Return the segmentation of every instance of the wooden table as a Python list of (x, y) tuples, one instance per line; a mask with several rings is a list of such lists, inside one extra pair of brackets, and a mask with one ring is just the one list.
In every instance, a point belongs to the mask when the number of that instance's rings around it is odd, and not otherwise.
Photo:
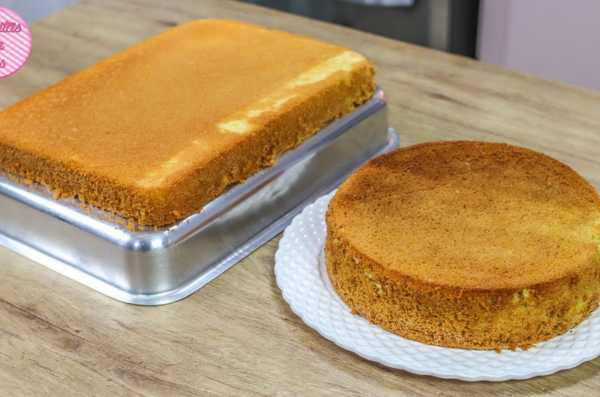
[[(442, 395), (541, 395), (590, 396), (600, 394), (600, 358), (576, 369), (533, 380), (498, 383), (464, 383), (414, 375), (380, 367), (343, 350), (318, 335), (290, 311), (274, 281), (273, 257), (277, 244), (276, 238), (205, 288), (180, 303), (161, 307), (139, 307), (116, 302), (1, 248), (0, 253), (0, 395), (134, 395), (362, 395), (377, 396)], [(33, 54), (27, 66), (15, 76), (0, 82), (0, 106), (5, 106), (146, 37), (192, 18), (217, 17), (237, 18), (308, 35), (350, 47), (368, 56), (378, 67), (378, 82), (386, 91), (390, 104), (390, 124), (401, 133), (404, 145), (440, 139), (473, 139), (509, 142), (537, 149), (568, 163), (600, 188), (600, 94), (509, 72), (474, 61), (327, 24), (230, 1), (89, 0), (33, 25)]]

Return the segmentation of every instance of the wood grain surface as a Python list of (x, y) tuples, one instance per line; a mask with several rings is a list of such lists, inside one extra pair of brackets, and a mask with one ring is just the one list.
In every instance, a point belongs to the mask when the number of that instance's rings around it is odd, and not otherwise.
[[(290, 311), (273, 280), (273, 256), (278, 243), (276, 238), (205, 288), (184, 301), (161, 307), (140, 307), (118, 303), (2, 248), (0, 253), (0, 395), (120, 396), (287, 395), (408, 396), (505, 396), (522, 395), (587, 396), (600, 395), (600, 358), (574, 369), (534, 380), (497, 383), (466, 383), (413, 375), (380, 367), (343, 350), (319, 336)], [(403, 145), (442, 139), (472, 139), (508, 142), (536, 149), (562, 160), (600, 187), (600, 94), (510, 72), (462, 58), (339, 27), (232, 1), (87, 0), (33, 25), (33, 54), (27, 66), (18, 74), (0, 82), (0, 107), (6, 106), (102, 58), (179, 23), (196, 18), (236, 18), (323, 39), (355, 49), (376, 62), (378, 78), (390, 101), (389, 123), (401, 133)]]

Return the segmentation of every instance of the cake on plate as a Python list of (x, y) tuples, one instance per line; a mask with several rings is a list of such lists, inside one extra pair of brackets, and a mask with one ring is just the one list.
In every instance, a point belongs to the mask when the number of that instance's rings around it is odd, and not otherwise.
[(326, 266), (333, 287), (352, 311), (391, 332), (424, 343), (449, 347), (475, 349), (506, 349), (525, 348), (568, 331), (586, 318), (598, 305), (600, 297), (600, 198), (592, 186), (568, 166), (543, 154), (506, 144), (474, 142), (434, 142), (401, 149), (371, 161), (354, 173), (338, 190), (331, 202), (327, 214)]
[(273, 164), (282, 154), (298, 145), (335, 119), (353, 110), (374, 94), (373, 67), (364, 57), (350, 50), (304, 37), (231, 20), (197, 20), (174, 28), (98, 63), (0, 112), (0, 171), (46, 186), (58, 197), (71, 197), (118, 215), (138, 225), (162, 226), (174, 223), (201, 209), (230, 186)]

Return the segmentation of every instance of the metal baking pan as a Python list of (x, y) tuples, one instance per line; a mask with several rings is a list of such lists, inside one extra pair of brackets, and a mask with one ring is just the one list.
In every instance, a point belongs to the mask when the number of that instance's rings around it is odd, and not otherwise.
[(305, 205), (333, 189), (353, 170), (372, 157), (398, 146), (399, 139), (395, 132), (388, 130), (385, 101), (382, 91), (377, 91), (373, 98), (350, 114), (334, 122), (297, 148), (287, 153), (272, 167), (262, 171), (224, 193), (197, 213), (172, 226), (157, 230), (132, 231), (101, 210), (84, 210), (76, 200), (54, 200), (47, 190), (38, 186), (25, 186), (0, 175), (0, 244), (117, 300), (140, 305), (157, 305), (170, 303), (190, 295), (279, 233)]

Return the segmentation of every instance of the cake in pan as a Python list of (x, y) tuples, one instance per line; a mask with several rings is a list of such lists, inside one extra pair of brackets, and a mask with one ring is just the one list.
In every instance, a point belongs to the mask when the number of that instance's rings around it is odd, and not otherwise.
[(405, 148), (371, 161), (350, 177), (340, 188), (331, 202), (327, 215), (326, 264), (333, 287), (353, 311), (389, 331), (420, 342), (449, 347), (476, 349), (525, 348), (563, 333), (584, 320), (598, 305), (600, 294), (600, 199), (594, 188), (569, 167), (543, 154), (504, 144), (468, 142), (426, 143)]
[(58, 197), (75, 197), (82, 202), (119, 215), (136, 224), (158, 226), (171, 224), (199, 210), (234, 184), (271, 165), (285, 152), (295, 147), (335, 119), (351, 111), (371, 97), (374, 91), (373, 67), (363, 56), (344, 48), (295, 35), (229, 20), (197, 20), (172, 29), (86, 69), (0, 112), (0, 171), (48, 186)]

